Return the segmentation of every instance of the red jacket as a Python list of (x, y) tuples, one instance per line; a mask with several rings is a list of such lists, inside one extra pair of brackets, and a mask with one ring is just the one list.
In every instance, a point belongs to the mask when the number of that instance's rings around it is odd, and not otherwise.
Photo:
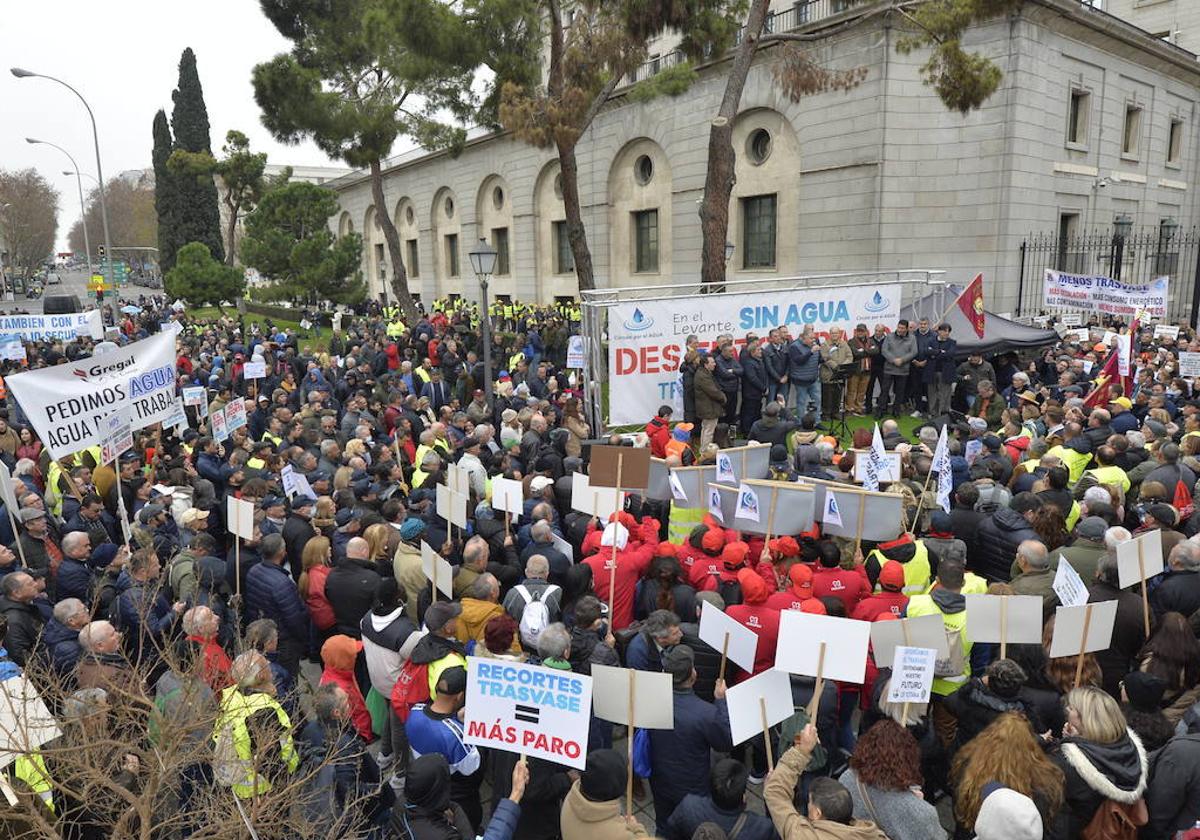
[(187, 640), (196, 645), (203, 656), (202, 676), (206, 683), (210, 686), (214, 693), (219, 695), (223, 689), (230, 685), (229, 674), (231, 663), (226, 653), (214, 639), (207, 639), (192, 635), (188, 635)]
[(671, 438), (670, 424), (668, 420), (656, 416), (647, 423), (645, 430), (650, 442), (651, 453), (653, 457), (665, 459), (667, 456), (666, 447)]
[(857, 620), (872, 622), (876, 620), (879, 615), (889, 612), (898, 618), (904, 615), (909, 598), (904, 593), (884, 591), (878, 594), (872, 595), (861, 600), (856, 607), (850, 617)]
[(768, 603), (754, 605), (744, 604), (727, 607), (726, 614), (759, 636), (754, 663), (753, 676), (773, 668), (778, 644), (780, 617), (779, 610), (770, 607)]
[(841, 569), (840, 567), (826, 568), (817, 564), (813, 570), (813, 597), (835, 596), (844, 603), (847, 616), (852, 615), (859, 601), (871, 594), (870, 585), (865, 575), (858, 571)]
[(766, 606), (779, 611), (791, 609), (792, 610), (800, 610), (803, 600), (790, 589), (772, 594), (768, 599)]
[[(658, 543), (659, 523), (650, 517), (630, 530), (630, 536), (625, 548), (617, 551), (612, 613), (612, 630), (620, 630), (632, 623), (634, 603), (637, 584), (648, 568), (653, 557)], [(609, 597), (612, 553), (612, 546), (599, 546), (601, 531), (594, 529), (596, 539), (592, 541), (595, 552), (582, 561), (591, 567), (593, 574), (593, 590), (601, 601), (607, 602)], [(593, 535), (589, 534), (585, 541), (585, 551)]]
[(320, 630), (328, 630), (336, 624), (336, 617), (332, 606), (325, 594), (325, 584), (332, 567), (322, 565), (315, 566), (308, 570), (307, 585), (307, 594), (305, 602), (314, 625)]
[(355, 675), (352, 671), (341, 669), (336, 669), (326, 666), (320, 680), (320, 685), (332, 683), (340, 687), (348, 695), (351, 714), (351, 720), (358, 734), (365, 742), (369, 743), (375, 739), (372, 727), (372, 720), (357, 682)]

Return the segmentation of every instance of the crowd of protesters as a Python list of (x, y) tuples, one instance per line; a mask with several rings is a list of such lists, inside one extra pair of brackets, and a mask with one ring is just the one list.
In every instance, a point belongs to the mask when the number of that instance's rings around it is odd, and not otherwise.
[[(211, 412), (244, 395), (248, 423), (218, 442), (194, 405), (185, 428), (143, 428), (117, 464), (100, 463), (98, 447), (52, 461), (11, 397), (0, 415), (0, 457), (11, 470), (17, 509), (0, 512), (0, 680), (25, 672), (42, 689), (70, 744), (89, 745), (90, 722), (122, 706), (152, 706), (161, 717), (211, 721), (196, 738), (202, 756), (171, 791), (171, 807), (183, 813), (206, 792), (248, 807), (305, 773), (322, 806), (311, 817), (345, 837), (445, 840), (688, 838), (1165, 838), (1192, 828), (1200, 817), (1200, 517), (1192, 502), (1200, 469), (1200, 392), (1179, 375), (1178, 351), (1200, 348), (1193, 335), (1135, 337), (1131, 387), (1095, 380), (1111, 351), (1105, 344), (1064, 342), (1024, 354), (962, 355), (943, 324), (814, 338), (812, 331), (689, 341), (681, 372), (685, 397), (681, 423), (667, 405), (638, 432), (598, 437), (582, 411), (578, 380), (565, 367), (567, 337), (579, 328), (576, 308), (508, 306), (496, 309), (494, 400), (486, 401), (477, 312), (457, 301), (438, 302), (417, 320), (378, 310), (343, 316), (317, 347), (288, 331), (228, 318), (200, 323), (151, 299), (118, 323), (119, 341), (134, 341), (177, 321), (179, 387), (206, 387)], [(598, 443), (647, 447), (670, 466), (710, 463), (739, 436), (771, 445), (770, 480), (852, 482), (854, 451), (870, 445), (870, 425), (839, 441), (822, 423), (844, 405), (849, 414), (877, 414), (885, 447), (901, 454), (902, 478), (883, 487), (904, 499), (898, 538), (880, 544), (808, 531), (771, 538), (728, 530), (704, 511), (632, 494), (607, 522), (571, 508), (571, 483)], [(777, 763), (769, 773), (765, 738), (732, 744), (720, 654), (698, 637), (703, 605), (715, 606), (759, 636), (752, 671), (729, 666), (729, 685), (773, 667), (783, 609), (873, 622), (940, 614), (951, 655), (939, 664), (931, 703), (903, 709), (886, 701), (891, 663), (869, 660), (864, 684), (824, 682), (817, 720), (806, 715), (818, 682), (791, 675), (795, 713), (768, 733)], [(587, 674), (596, 663), (667, 673), (673, 685), (674, 730), (650, 730), (639, 815), (625, 813), (625, 729), (593, 717), (583, 771), (465, 743), (463, 724), (468, 656), (491, 657)], [(113, 791), (81, 795), (69, 757), (48, 744), (5, 770), (17, 798), (0, 806), (0, 820), (15, 827), (32, 799), (43, 823), (72, 838), (114, 837), (135, 819)], [(1083, 657), (1049, 657), (1061, 562), (1085, 580), (1091, 602), (1118, 602), (1111, 646)], [(968, 593), (1037, 595), (1044, 600), (1043, 644), (974, 644), (965, 630)], [(116, 731), (110, 785), (139, 790), (157, 749), (151, 713), (145, 731)], [(1151, 529), (1161, 530), (1164, 572), (1131, 589), (1118, 587), (1117, 546)], [(469, 477), (468, 527), (453, 527), (436, 512), (436, 489), (454, 463)], [(949, 425), (952, 509), (940, 508), (930, 471), (940, 425), (907, 419), (909, 413)], [(31, 369), (89, 356), (91, 340), (26, 344)], [(422, 566), (423, 542), (451, 563), (453, 599), (435, 598)], [(495, 477), (521, 480), (525, 511), (509, 520), (489, 504)], [(229, 496), (254, 505), (253, 537), (236, 540), (225, 518)], [(266, 363), (266, 379), (246, 379), (247, 362)], [(1143, 629), (1142, 584), (1153, 612), (1149, 635)], [(200, 815), (169, 833), (202, 831)], [(284, 491), (285, 469), (308, 489)]]

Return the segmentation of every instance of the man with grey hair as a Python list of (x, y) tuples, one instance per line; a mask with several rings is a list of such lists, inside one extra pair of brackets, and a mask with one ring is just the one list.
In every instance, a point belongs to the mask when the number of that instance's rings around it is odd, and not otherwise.
[(680, 643), (682, 635), (679, 617), (671, 611), (660, 609), (652, 612), (647, 618), (640, 632), (630, 641), (626, 654), (626, 663), (629, 668), (654, 672), (664, 671), (663, 655), (668, 649)]
[(1167, 612), (1177, 612), (1189, 618), (1200, 609), (1200, 544), (1186, 540), (1177, 545), (1171, 550), (1168, 560), (1168, 570), (1161, 583), (1150, 595), (1150, 603), (1156, 615), (1160, 616)]
[(1167, 490), (1169, 496), (1173, 496), (1178, 482), (1182, 481), (1185, 486), (1190, 490), (1196, 485), (1196, 475), (1185, 463), (1180, 463), (1181, 451), (1179, 445), (1172, 442), (1166, 442), (1161, 445), (1157, 452), (1158, 465), (1143, 480), (1143, 484), (1156, 481), (1162, 484)]
[(462, 611), (458, 618), (456, 632), (457, 639), (464, 643), (474, 640), (480, 645), (484, 644), (486, 624), (494, 617), (506, 614), (504, 608), (499, 602), (500, 586), (497, 576), (485, 571), (468, 588), (461, 602)]
[(74, 598), (67, 598), (55, 604), (52, 617), (47, 623), (43, 632), (42, 642), (49, 655), (52, 667), (60, 678), (65, 678), (71, 675), (82, 653), (82, 648), (79, 641), (79, 632), (89, 621), (90, 617), (87, 609), (81, 600)]
[(76, 666), (75, 673), (76, 687), (81, 688), (102, 688), (117, 698), (129, 699), (134, 691), (140, 690), (140, 679), (123, 653), (121, 633), (108, 621), (101, 620), (88, 623), (80, 630), (78, 639), (82, 649), (82, 654)]
[[(510, 590), (504, 601), (505, 611), (520, 625), (523, 644), (531, 647), (541, 629), (559, 620), (562, 589), (548, 580), (549, 566), (547, 558), (540, 554), (532, 554), (525, 563), (525, 580)], [(528, 627), (522, 623), (527, 606), (535, 603), (542, 605), (533, 613)]]
[(571, 638), (570, 634), (562, 623), (551, 623), (542, 630), (537, 641), (537, 654), (542, 663), (550, 667), (563, 663), (569, 664)]
[(25, 668), (28, 660), (32, 656), (44, 623), (41, 612), (33, 603), (40, 590), (39, 585), (30, 574), (22, 571), (13, 571), (0, 580), (0, 612), (7, 621), (7, 632), (3, 639), (4, 646), (11, 660)]
[(1033, 595), (1041, 597), (1043, 602), (1043, 621), (1053, 615), (1059, 601), (1053, 588), (1054, 574), (1050, 567), (1050, 561), (1048, 549), (1042, 542), (1035, 540), (1025, 540), (1019, 544), (1016, 553), (1016, 562), (1020, 572), (1010, 581), (1013, 592), (1018, 595)]
[(572, 558), (566, 555), (553, 541), (554, 529), (551, 523), (543, 518), (532, 523), (529, 529), (529, 541), (521, 553), (521, 560), (527, 563), (532, 556), (539, 555), (545, 558), (549, 566), (548, 580), (552, 583), (561, 586), (565, 583), (567, 572), (573, 564)]

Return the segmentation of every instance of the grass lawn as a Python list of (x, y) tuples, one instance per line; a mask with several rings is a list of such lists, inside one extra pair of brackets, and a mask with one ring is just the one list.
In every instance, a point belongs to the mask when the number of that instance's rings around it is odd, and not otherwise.
[[(248, 312), (243, 316), (247, 325), (254, 323), (263, 324), (268, 320), (272, 321), (276, 328), (293, 330), (300, 338), (300, 350), (305, 353), (322, 352), (328, 349), (328, 339), (329, 331), (327, 330), (322, 338), (314, 338), (312, 330), (303, 330), (297, 321), (274, 318), (269, 319), (264, 316)], [(223, 313), (215, 307), (202, 307), (187, 309), (186, 314), (193, 319), (205, 320), (210, 319), (215, 320), (221, 318)], [(236, 319), (238, 315), (236, 307), (226, 307), (225, 315)]]

